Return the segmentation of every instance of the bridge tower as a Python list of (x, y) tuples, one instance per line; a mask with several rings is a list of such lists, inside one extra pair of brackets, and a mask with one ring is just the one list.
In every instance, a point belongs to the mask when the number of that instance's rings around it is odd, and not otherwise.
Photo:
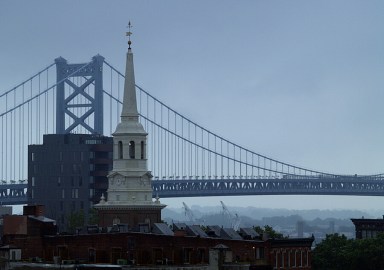
[(107, 200), (102, 196), (100, 203), (95, 206), (99, 214), (99, 226), (106, 227), (121, 223), (126, 224), (132, 228), (136, 228), (141, 224), (149, 228), (151, 224), (161, 222), (161, 211), (165, 206), (157, 199), (152, 202), (152, 176), (147, 166), (147, 134), (139, 120), (139, 114), (137, 108), (135, 81), (134, 75), (133, 54), (130, 46), (132, 41), (128, 41), (129, 46), (126, 58), (126, 66), (124, 90), (123, 105), (121, 116), (121, 120), (113, 134), (113, 168), (108, 177), (109, 183)]
[[(65, 134), (69, 133), (79, 126), (82, 126), (92, 134), (103, 134), (103, 90), (102, 69), (104, 57), (97, 55), (92, 58), (91, 64), (68, 64), (66, 59), (60, 57), (55, 59), (57, 76), (56, 117), (56, 134)], [(82, 83), (79, 85), (69, 79), (75, 77), (80, 78)], [(81, 108), (85, 108), (86, 112), (80, 115), (76, 112)], [(93, 93), (87, 89), (93, 84)], [(70, 91), (65, 91), (67, 85)], [(80, 104), (79, 100), (83, 101)]]

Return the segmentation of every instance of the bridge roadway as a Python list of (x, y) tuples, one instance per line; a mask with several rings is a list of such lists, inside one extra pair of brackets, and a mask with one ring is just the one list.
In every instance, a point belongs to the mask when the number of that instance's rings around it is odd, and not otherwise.
[[(227, 196), (258, 195), (340, 195), (363, 196), (384, 196), (384, 176), (369, 176), (363, 177), (351, 176), (305, 177), (289, 176), (281, 178), (235, 179), (206, 179), (192, 180), (188, 179), (178, 180), (152, 180), (153, 197), (159, 196), (161, 198), (190, 197)], [(27, 203), (27, 184), (4, 184), (0, 186), (0, 203), (3, 205), (18, 205)]]
[(1, 184), (0, 187), (0, 204), (3, 205), (17, 205), (26, 204), (27, 202), (27, 189), (28, 185), (26, 184)]
[(217, 179), (187, 180), (154, 180), (152, 184), (154, 196), (158, 195), (161, 198), (184, 197), (217, 196), (231, 196), (254, 195), (342, 195), (365, 196), (384, 196), (384, 176), (379, 176), (375, 177), (371, 176), (363, 177), (352, 176), (304, 177), (289, 176), (284, 178), (236, 179)]

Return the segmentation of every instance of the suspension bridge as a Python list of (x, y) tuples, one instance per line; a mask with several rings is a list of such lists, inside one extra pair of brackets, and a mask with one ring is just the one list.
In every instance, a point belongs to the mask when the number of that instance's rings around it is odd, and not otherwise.
[[(148, 133), (148, 166), (154, 176), (153, 181), (154, 196), (158, 195), (163, 198), (176, 197), (258, 195), (275, 195), (302, 194), (384, 196), (384, 174), (368, 175), (341, 175), (312, 170), (282, 162), (257, 153), (217, 135), (177, 112), (139, 86), (136, 87), (141, 122)], [(120, 119), (124, 81), (124, 75), (117, 70), (101, 56), (97, 54), (90, 62), (81, 64), (68, 64), (67, 60), (61, 57), (26, 80), (9, 90), (0, 92), (0, 117), (1, 121), (0, 146), (1, 157), (0, 164), (0, 202), (4, 205), (26, 204), (27, 200), (28, 165), (27, 154), (29, 145), (42, 143), (43, 134), (88, 133), (110, 136)]]

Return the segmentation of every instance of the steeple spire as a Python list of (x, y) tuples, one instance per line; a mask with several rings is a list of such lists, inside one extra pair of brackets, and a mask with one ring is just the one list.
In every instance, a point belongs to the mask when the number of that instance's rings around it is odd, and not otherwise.
[(138, 114), (136, 97), (135, 80), (134, 72), (133, 55), (131, 48), (132, 43), (130, 38), (132, 34), (131, 30), (132, 26), (130, 22), (128, 24), (129, 31), (125, 32), (129, 39), (128, 44), (129, 46), (126, 58), (126, 64), (125, 79), (124, 90), (123, 107), (121, 117), (122, 122), (129, 120), (138, 120)]

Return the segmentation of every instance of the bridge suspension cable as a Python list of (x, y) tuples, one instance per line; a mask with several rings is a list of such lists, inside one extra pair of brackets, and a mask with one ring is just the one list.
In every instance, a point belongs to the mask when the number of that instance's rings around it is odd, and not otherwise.
[[(174, 110), (139, 86), (137, 86), (139, 118), (149, 135), (147, 148), (149, 156), (149, 167), (156, 180), (201, 179), (291, 179), (327, 177), (334, 178), (339, 175), (304, 168), (276, 160), (247, 149), (212, 132)], [(59, 82), (55, 81), (56, 77), (51, 64), (20, 84), (0, 95), (0, 105), (1, 141), (0, 180), (7, 181), (25, 180), (27, 176), (27, 145), (32, 144), (40, 144), (43, 134), (55, 133), (56, 87), (65, 80), (68, 85), (64, 90), (72, 100), (68, 107), (68, 113), (75, 115), (93, 115), (86, 108), (87, 101), (93, 98), (91, 89), (94, 85), (94, 81), (89, 80), (88, 76), (83, 76), (81, 71), (89, 66), (91, 62), (82, 65), (78, 65)], [(104, 134), (108, 136), (114, 132), (113, 128), (119, 123), (124, 81), (124, 75), (104, 60), (103, 70), (104, 116)], [(91, 117), (70, 132), (79, 133), (89, 133), (89, 127), (96, 119)], [(75, 125), (74, 120), (66, 119), (67, 126)], [(80, 91), (82, 95), (75, 96), (73, 91)], [(72, 90), (82, 84), (81, 90)], [(377, 175), (378, 179), (383, 176)]]
[[(219, 188), (224, 195), (233, 194), (292, 194), (355, 194), (382, 195), (384, 174), (379, 174), (368, 176), (346, 176), (326, 173), (285, 163), (247, 149), (212, 132), (174, 110), (149, 93), (141, 87), (136, 85), (140, 120), (148, 134), (147, 152), (149, 157), (148, 166), (158, 183), (154, 190), (170, 197), (190, 195), (193, 190), (195, 196), (206, 194), (212, 195)], [(28, 162), (27, 150), (29, 144), (41, 144), (42, 134), (56, 133), (57, 90), (60, 84), (64, 92), (65, 112), (68, 116), (63, 120), (71, 133), (91, 133), (93, 124), (98, 120), (92, 103), (96, 98), (96, 80), (89, 72), (96, 68), (103, 73), (101, 97), (99, 106), (104, 106), (104, 111), (101, 122), (109, 123), (102, 128), (104, 135), (110, 136), (120, 119), (124, 81), (124, 75), (98, 55), (90, 63), (80, 64), (64, 65), (62, 80), (56, 80), (57, 73), (51, 64), (34, 75), (11, 89), (0, 94), (0, 122), (1, 126), (0, 139), (0, 183), (5, 188), (0, 191), (0, 197), (12, 194), (25, 194)], [(64, 58), (58, 58), (56, 64), (66, 62)], [(22, 188), (11, 189), (18, 183)], [(14, 202), (20, 202), (20, 198), (14, 198)], [(92, 65), (96, 61), (102, 66)]]
[[(150, 167), (156, 179), (232, 179), (283, 178), (318, 177), (319, 175), (336, 176), (335, 175), (307, 169), (281, 162), (249, 150), (222, 137), (217, 135), (180, 114), (150, 94), (141, 87), (136, 85), (139, 99), (139, 111), (141, 120), (149, 135), (149, 145)], [(125, 76), (105, 61), (107, 66), (123, 79)], [(103, 90), (105, 94), (120, 104), (119, 98), (113, 98), (113, 92)]]

